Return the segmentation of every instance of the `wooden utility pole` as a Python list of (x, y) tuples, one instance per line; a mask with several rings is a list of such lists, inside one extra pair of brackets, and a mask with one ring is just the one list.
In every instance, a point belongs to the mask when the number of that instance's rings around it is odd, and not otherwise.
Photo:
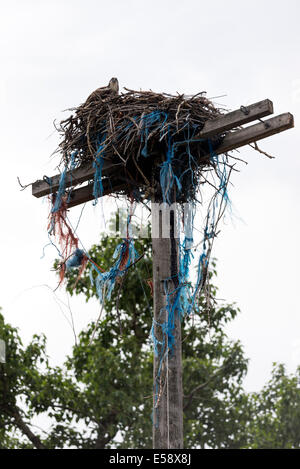
[[(166, 204), (159, 204), (152, 202), (152, 245), (153, 267), (153, 294), (154, 316), (154, 337), (157, 342), (157, 352), (154, 356), (153, 381), (154, 385), (153, 396), (153, 449), (178, 449), (183, 448), (183, 404), (182, 371), (181, 322), (176, 310), (172, 312), (174, 316), (170, 319), (170, 312), (172, 308), (178, 286), (179, 258), (179, 240), (177, 235), (176, 216), (176, 205), (170, 206)], [(172, 334), (174, 338), (173, 348), (169, 351), (168, 334), (168, 328), (172, 326)]]
[[(177, 287), (179, 263), (178, 256), (179, 247), (175, 214), (173, 210), (153, 210), (156, 201), (153, 199), (152, 216), (153, 276), (154, 304), (154, 335), (157, 340), (157, 350), (158, 354), (154, 359), (154, 368), (153, 391), (154, 395), (153, 424), (153, 448), (158, 449), (178, 449), (183, 448), (183, 409), (181, 340), (181, 326), (177, 311), (173, 311), (174, 319), (172, 334), (175, 340), (170, 351), (166, 331), (171, 320), (169, 314)], [(294, 123), (293, 117), (289, 112), (244, 128), (239, 127), (257, 119), (273, 114), (273, 103), (267, 99), (233, 111), (214, 119), (207, 121), (199, 134), (195, 136), (195, 140), (210, 138), (229, 131), (224, 138), (220, 146), (215, 150), (215, 154), (225, 153), (243, 146), (265, 138), (293, 127)], [(66, 187), (75, 187), (81, 183), (88, 182), (84, 187), (73, 189), (69, 195), (68, 208), (93, 200), (93, 184), (88, 183), (93, 179), (95, 170), (93, 163), (89, 163), (67, 174)], [(126, 180), (122, 175), (122, 165), (108, 160), (104, 160), (102, 172), (103, 195), (107, 195), (121, 190), (126, 187)], [(40, 197), (50, 194), (56, 193), (59, 187), (60, 175), (56, 175), (51, 178), (44, 178), (32, 184), (32, 194), (36, 197)], [(202, 163), (209, 162), (210, 154), (202, 158)]]

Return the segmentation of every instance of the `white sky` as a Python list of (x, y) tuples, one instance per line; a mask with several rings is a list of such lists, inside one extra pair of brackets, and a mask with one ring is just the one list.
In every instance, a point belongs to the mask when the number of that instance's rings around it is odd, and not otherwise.
[[(0, 83), (1, 175), (1, 277), (0, 304), (7, 320), (19, 328), (25, 344), (34, 333), (44, 332), (48, 338), (48, 351), (54, 363), (61, 363), (73, 344), (73, 333), (48, 287), (35, 287), (44, 284), (56, 287), (56, 277), (50, 270), (57, 252), (48, 247), (44, 260), (40, 259), (43, 247), (47, 242), (47, 204), (33, 198), (29, 189), (20, 193), (16, 178), (20, 177), (23, 185), (45, 175), (53, 175), (58, 161), (49, 157), (58, 144), (57, 135), (53, 134), (53, 120), (63, 118), (61, 111), (82, 102), (92, 90), (107, 83), (111, 76), (118, 76), (121, 87), (149, 89), (156, 91), (195, 93), (206, 89), (209, 97), (227, 94), (217, 101), (231, 109), (267, 98), (273, 100), (276, 114), (289, 111), (295, 115), (296, 128), (262, 141), (260, 146), (278, 158), (270, 160), (248, 148), (241, 149), (241, 156), (249, 162), (235, 178), (231, 196), (237, 216), (233, 225), (228, 221), (216, 243), (214, 254), (218, 259), (220, 297), (237, 302), (241, 309), (240, 315), (229, 328), (230, 337), (240, 339), (251, 362), (246, 384), (248, 390), (258, 390), (269, 377), (272, 361), (284, 361), (292, 372), (300, 361), (299, 263), (299, 135), (297, 124), (300, 102), (299, 24), (300, 2), (293, 0), (284, 2), (264, 0), (238, 1), (153, 0), (149, 2), (133, 0), (108, 2), (89, 0), (0, 0), (0, 33), (1, 67)], [(80, 237), (87, 248), (98, 239), (102, 210), (87, 206), (80, 225)], [(77, 331), (98, 314), (99, 307), (96, 301), (89, 305), (79, 298), (71, 300)], [(75, 222), (80, 210), (74, 209), (72, 215)], [(63, 291), (58, 291), (58, 297), (64, 299)]]

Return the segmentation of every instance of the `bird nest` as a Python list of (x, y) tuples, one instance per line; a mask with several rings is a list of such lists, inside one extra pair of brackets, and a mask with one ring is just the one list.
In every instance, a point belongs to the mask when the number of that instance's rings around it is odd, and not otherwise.
[(124, 183), (119, 191), (131, 196), (141, 191), (147, 195), (155, 193), (156, 197), (167, 200), (172, 190), (177, 201), (185, 201), (194, 198), (201, 174), (204, 169), (213, 166), (212, 153), (222, 142), (224, 134), (208, 139), (203, 139), (199, 135), (207, 120), (214, 119), (222, 114), (222, 110), (218, 109), (202, 92), (193, 96), (162, 94), (149, 91), (134, 91), (125, 88), (125, 92), (119, 95), (112, 92), (94, 92), (82, 105), (72, 109), (72, 115), (60, 123), (58, 130), (62, 139), (58, 149), (62, 156), (62, 163), (66, 166), (71, 164), (76, 167), (85, 165), (92, 162), (98, 170), (98, 177), (103, 177), (101, 169), (106, 159), (116, 164), (116, 172), (109, 176), (112, 182), (117, 179)]

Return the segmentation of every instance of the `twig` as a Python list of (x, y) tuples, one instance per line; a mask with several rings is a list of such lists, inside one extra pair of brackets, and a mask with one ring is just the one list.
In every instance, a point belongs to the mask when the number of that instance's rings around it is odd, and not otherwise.
[(25, 190), (25, 189), (33, 184), (34, 183), (30, 183), (26, 185), (23, 185), (20, 181), (19, 177), (17, 177), (17, 180), (19, 184), (21, 187), (20, 191), (21, 189), (21, 191)]
[(249, 146), (257, 151), (262, 154), (266, 156), (271, 159), (275, 159), (275, 157), (262, 150), (258, 147), (257, 142), (252, 143), (254, 144), (249, 144)]

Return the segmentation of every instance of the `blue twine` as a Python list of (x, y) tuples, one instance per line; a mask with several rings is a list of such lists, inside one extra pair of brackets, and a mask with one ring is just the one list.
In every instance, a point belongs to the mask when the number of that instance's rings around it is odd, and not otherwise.
[(141, 151), (142, 156), (148, 157), (148, 142), (149, 132), (153, 130), (154, 124), (158, 122), (160, 124), (158, 128), (162, 129), (166, 121), (167, 121), (168, 115), (164, 112), (156, 110), (148, 114), (142, 115), (140, 119), (141, 133), (141, 141), (144, 145)]
[(55, 196), (55, 202), (51, 210), (51, 213), (55, 213), (55, 212), (59, 211), (60, 208), (62, 203), (62, 198), (65, 193), (66, 185), (66, 178), (67, 172), (67, 168), (66, 166), (60, 177), (59, 186), (58, 190)]
[[(132, 239), (126, 239), (117, 246), (112, 257), (117, 260), (109, 270), (105, 272), (99, 272), (92, 263), (92, 268), (90, 271), (90, 277), (92, 285), (94, 285), (96, 289), (98, 297), (101, 303), (104, 301), (104, 292), (105, 294), (105, 298), (109, 300), (111, 297), (111, 295), (118, 277), (122, 277), (126, 272), (129, 266), (134, 263), (138, 256), (138, 254), (136, 250)], [(127, 249), (128, 251), (128, 257), (125, 265), (122, 265), (122, 270), (120, 270), (121, 264), (123, 260), (125, 255), (127, 255)], [(93, 277), (93, 270), (97, 270), (97, 274), (95, 280)]]
[(93, 191), (94, 201), (94, 205), (96, 205), (100, 196), (101, 198), (103, 194), (102, 173), (104, 161), (104, 157), (103, 156), (106, 145), (105, 146), (106, 134), (105, 132), (99, 140), (98, 138), (98, 148), (96, 153), (95, 160), (93, 163), (93, 167), (95, 168), (94, 180)]
[(84, 250), (77, 248), (74, 253), (66, 262), (66, 266), (67, 270), (68, 270), (75, 267), (80, 267), (82, 263), (82, 261), (85, 256)]
[(176, 182), (177, 188), (180, 193), (182, 187), (179, 179), (174, 173), (172, 165), (175, 150), (175, 146), (172, 141), (172, 137), (170, 127), (168, 127), (168, 143), (166, 156), (166, 160), (161, 164), (160, 175), (160, 184), (162, 192), (163, 202), (167, 203), (171, 206), (171, 192), (174, 185), (174, 181)]
[[(60, 177), (59, 186), (57, 193), (55, 195), (55, 202), (51, 210), (51, 213), (56, 213), (61, 207), (62, 201), (62, 197), (65, 195), (66, 191), (66, 182), (67, 172), (70, 171), (71, 186), (72, 184), (72, 172), (75, 168), (76, 166), (76, 162), (75, 158), (78, 152), (76, 151), (75, 151), (71, 153), (70, 160), (70, 168), (68, 163), (66, 165)], [(68, 202), (71, 194), (71, 190), (68, 197)], [(52, 181), (51, 184), (52, 186)]]

